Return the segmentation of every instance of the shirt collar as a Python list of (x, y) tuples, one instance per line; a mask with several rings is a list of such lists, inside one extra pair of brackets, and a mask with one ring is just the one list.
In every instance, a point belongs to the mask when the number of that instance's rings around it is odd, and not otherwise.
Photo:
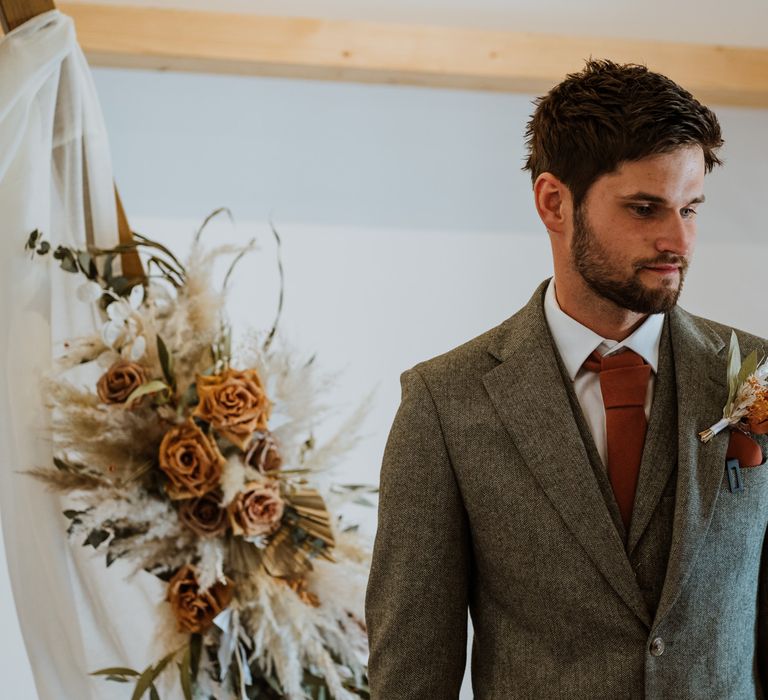
[(653, 373), (657, 372), (660, 341), (664, 319), (664, 313), (651, 314), (630, 336), (620, 342), (604, 338), (566, 314), (559, 306), (555, 293), (555, 281), (553, 277), (547, 287), (544, 300), (544, 309), (546, 320), (557, 348), (572, 381), (574, 380), (587, 357), (596, 349), (602, 354), (612, 353), (624, 347), (630, 348), (641, 356), (652, 367)]

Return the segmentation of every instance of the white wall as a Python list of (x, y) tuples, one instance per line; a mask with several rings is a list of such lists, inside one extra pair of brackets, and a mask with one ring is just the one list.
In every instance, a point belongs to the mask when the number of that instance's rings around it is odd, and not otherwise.
[[(330, 371), (345, 370), (331, 399), (344, 410), (370, 389), (377, 388), (375, 406), (366, 426), (367, 441), (339, 467), (339, 480), (376, 483), (384, 441), (399, 399), (399, 373), (418, 361), (444, 351), (500, 322), (526, 302), (535, 285), (551, 272), (547, 240), (532, 208), (529, 179), (519, 170), (523, 157), (522, 131), (531, 108), (531, 97), (458, 91), (98, 69), (94, 75), (111, 135), (116, 179), (133, 227), (145, 234), (173, 242), (180, 250), (206, 214), (220, 205), (230, 206), (238, 222), (234, 233), (222, 221), (209, 231), (210, 240), (258, 235), (265, 253), (244, 261), (233, 284), (230, 307), (234, 322), (267, 325), (273, 317), (276, 290), (272, 239), (265, 221), (272, 216), (283, 238), (287, 283), (283, 333), (306, 353), (318, 352), (317, 365)], [(768, 163), (768, 110), (718, 109), (727, 142), (725, 168), (707, 178), (707, 201), (700, 213), (700, 243), (682, 302), (688, 309), (768, 336), (768, 321), (757, 306), (767, 245), (761, 192)], [(0, 676), (19, 679), (14, 698), (33, 698), (4, 573), (0, 581)], [(353, 513), (371, 535), (375, 527), (375, 512), (358, 509)]]

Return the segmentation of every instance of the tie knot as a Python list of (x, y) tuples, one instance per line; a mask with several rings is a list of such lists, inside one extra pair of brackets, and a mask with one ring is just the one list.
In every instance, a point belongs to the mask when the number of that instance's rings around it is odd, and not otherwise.
[(632, 406), (643, 406), (652, 367), (645, 362), (641, 356), (632, 350), (627, 349), (620, 353), (606, 356), (602, 356), (595, 350), (587, 359), (583, 365), (585, 369), (599, 373), (601, 387), (604, 403), (606, 409)]
[(593, 351), (587, 359), (583, 362), (583, 367), (589, 371), (598, 372), (614, 369), (619, 369), (627, 367), (641, 366), (645, 364), (642, 356), (632, 350), (627, 348), (623, 352), (602, 356), (597, 350)]

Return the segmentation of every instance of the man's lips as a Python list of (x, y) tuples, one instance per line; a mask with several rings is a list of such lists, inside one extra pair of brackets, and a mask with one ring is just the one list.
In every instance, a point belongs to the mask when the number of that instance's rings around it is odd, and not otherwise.
[(670, 274), (679, 271), (679, 266), (675, 265), (657, 265), (655, 266), (646, 266), (642, 269), (645, 269), (662, 274)]

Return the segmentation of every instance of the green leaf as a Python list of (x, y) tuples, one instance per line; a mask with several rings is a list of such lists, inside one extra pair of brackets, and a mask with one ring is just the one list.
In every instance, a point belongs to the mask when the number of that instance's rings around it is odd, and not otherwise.
[(101, 529), (96, 529), (91, 531), (86, 539), (83, 543), (83, 546), (91, 545), (95, 549), (107, 539), (109, 538), (109, 532)]
[(153, 684), (150, 688), (150, 700), (160, 700), (160, 697), (158, 692), (155, 686)]
[(116, 254), (108, 254), (105, 259), (103, 266), (103, 278), (111, 288), (112, 285), (113, 269), (113, 262)]
[(38, 255), (46, 255), (50, 250), (50, 243), (47, 241), (42, 241), (36, 251)]
[(202, 649), (202, 635), (198, 634), (192, 634), (190, 641), (190, 669), (193, 682), (197, 679)]
[(25, 245), (25, 250), (34, 250), (37, 244), (38, 239), (42, 236), (38, 229), (36, 229), (30, 233), (27, 241)]
[(138, 680), (131, 700), (139, 700), (147, 690), (150, 690), (150, 698), (153, 700), (157, 695), (157, 691), (154, 686), (154, 682), (167, 666), (177, 652), (175, 651), (165, 656), (154, 666), (150, 666), (143, 672)]
[(54, 465), (58, 470), (63, 471), (70, 471), (70, 468), (68, 464), (62, 460), (58, 458), (54, 457), (53, 460)]
[(164, 382), (160, 380), (154, 380), (140, 386), (129, 395), (125, 402), (127, 404), (142, 396), (159, 392), (165, 390), (170, 390), (170, 387)]
[(92, 672), (89, 675), (95, 676), (98, 675), (132, 676), (140, 676), (139, 672), (133, 669), (125, 667), (109, 667)]
[(131, 700), (140, 700), (144, 694), (152, 684), (155, 676), (154, 673), (154, 667), (151, 665), (146, 668), (137, 681)]
[(157, 336), (157, 349), (163, 373), (168, 384), (175, 389), (176, 383), (173, 371), (174, 367), (173, 358), (169, 352), (165, 343), (159, 334)]
[(192, 700), (192, 684), (190, 663), (191, 657), (191, 645), (186, 648), (179, 668), (180, 680), (185, 700)]

